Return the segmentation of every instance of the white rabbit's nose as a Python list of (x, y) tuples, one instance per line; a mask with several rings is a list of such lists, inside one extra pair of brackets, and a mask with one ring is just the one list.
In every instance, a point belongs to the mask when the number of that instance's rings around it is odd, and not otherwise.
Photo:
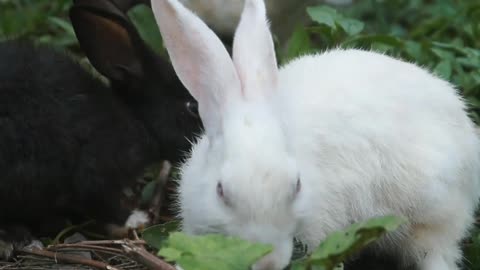
[(273, 262), (271, 261), (269, 261), (265, 263), (261, 262), (257, 263), (252, 266), (251, 270), (261, 270), (274, 269), (273, 266)]
[(277, 257), (274, 250), (274, 252), (270, 254), (269, 254), (262, 258), (252, 266), (251, 270), (283, 270), (288, 264), (289, 263), (285, 264), (283, 259)]
[(293, 249), (293, 244), (290, 240), (276, 244), (272, 252), (268, 254), (259, 260), (252, 266), (251, 270), (282, 270), (286, 268), (290, 262), (291, 257)]

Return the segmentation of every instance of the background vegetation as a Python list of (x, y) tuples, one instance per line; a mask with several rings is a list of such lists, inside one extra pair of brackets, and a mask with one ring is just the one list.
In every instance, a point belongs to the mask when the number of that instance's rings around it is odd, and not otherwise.
[[(337, 47), (357, 47), (373, 49), (403, 59), (420, 64), (453, 83), (470, 103), (469, 113), (475, 122), (480, 123), (480, 2), (472, 0), (359, 0), (353, 5), (337, 10), (327, 6), (313, 6), (306, 9), (304, 14), (311, 19), (308, 25), (299, 25), (286, 44), (280, 44), (278, 52), (279, 62), (284, 63), (297, 56), (305, 53), (323, 51), (328, 48)], [(19, 37), (29, 38), (41, 43), (45, 43), (67, 50), (80, 58), (84, 58), (68, 19), (68, 10), (72, 0), (0, 0), (0, 39)], [(150, 10), (145, 7), (137, 7), (129, 13), (131, 17), (140, 30), (143, 37), (160, 53), (164, 53), (161, 46), (161, 40)], [(472, 233), (472, 237), (465, 242), (466, 257), (466, 268), (474, 270), (480, 269), (480, 235), (478, 227)], [(182, 246), (182, 238), (177, 234), (161, 252), (166, 258), (181, 259), (182, 251), (178, 249), (178, 245)], [(376, 228), (392, 229), (388, 222)], [(153, 232), (153, 241), (158, 240), (160, 233)], [(265, 252), (264, 248), (258, 247), (257, 252)], [(200, 241), (221, 241), (204, 239)], [(256, 253), (249, 253), (254, 259)], [(312, 267), (310, 260), (307, 266)]]

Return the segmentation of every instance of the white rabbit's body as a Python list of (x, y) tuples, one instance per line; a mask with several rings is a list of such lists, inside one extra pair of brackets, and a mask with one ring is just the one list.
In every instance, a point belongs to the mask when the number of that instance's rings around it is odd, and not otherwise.
[(464, 237), (473, 220), (473, 213), (479, 197), (480, 161), (480, 143), (474, 126), (464, 111), (464, 103), (450, 85), (414, 65), (396, 60), (376, 53), (354, 50), (335, 50), (320, 55), (301, 57), (279, 70), (279, 113), (285, 121), (287, 135), (296, 154), (297, 166), (302, 175), (304, 197), (296, 210), (302, 223), (296, 235), (313, 248), (329, 233), (352, 223), (376, 216), (393, 214), (407, 217), (411, 225), (394, 236), (398, 251), (413, 253), (404, 255), (422, 256), (425, 249), (436, 248), (443, 249), (444, 258), (451, 268), (460, 254), (455, 242)]
[(293, 238), (298, 237), (312, 250), (331, 232), (342, 229), (352, 223), (383, 215), (398, 215), (407, 218), (407, 224), (378, 243), (379, 254), (394, 254), (404, 263), (418, 265), (421, 270), (454, 270), (461, 255), (459, 243), (473, 223), (473, 215), (480, 193), (480, 141), (473, 122), (468, 118), (463, 101), (451, 85), (417, 66), (376, 53), (357, 50), (333, 50), (322, 54), (297, 58), (278, 71), (271, 37), (265, 18), (265, 7), (262, 0), (248, 0), (235, 36), (232, 60), (218, 38), (194, 15), (175, 0), (159, 0), (153, 2), (154, 12), (175, 70), (186, 87), (199, 102), (199, 110), (206, 132), (194, 146), (190, 158), (183, 164), (179, 192), (179, 206), (184, 232), (193, 234), (220, 233), (239, 236), (248, 240), (273, 244), (274, 251), (257, 262), (252, 269), (281, 270), (289, 263), (293, 247)]

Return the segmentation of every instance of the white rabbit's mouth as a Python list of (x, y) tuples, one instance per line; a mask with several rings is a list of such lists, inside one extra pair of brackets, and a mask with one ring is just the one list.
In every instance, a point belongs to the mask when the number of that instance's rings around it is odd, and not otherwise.
[(188, 232), (195, 235), (208, 234), (220, 234), (227, 235), (225, 228), (227, 227), (227, 224), (212, 224), (204, 225), (196, 224), (194, 227), (189, 229)]
[(285, 241), (279, 242), (274, 245), (274, 250), (259, 260), (252, 266), (252, 270), (282, 270), (286, 268), (290, 262), (291, 257), (293, 248), (293, 238), (292, 241)]

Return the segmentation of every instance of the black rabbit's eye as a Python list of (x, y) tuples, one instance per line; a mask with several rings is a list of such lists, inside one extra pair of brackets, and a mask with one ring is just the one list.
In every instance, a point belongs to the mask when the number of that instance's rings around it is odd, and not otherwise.
[(199, 117), (198, 106), (197, 102), (193, 101), (189, 101), (185, 103), (186, 109), (187, 111), (190, 115), (198, 118)]

